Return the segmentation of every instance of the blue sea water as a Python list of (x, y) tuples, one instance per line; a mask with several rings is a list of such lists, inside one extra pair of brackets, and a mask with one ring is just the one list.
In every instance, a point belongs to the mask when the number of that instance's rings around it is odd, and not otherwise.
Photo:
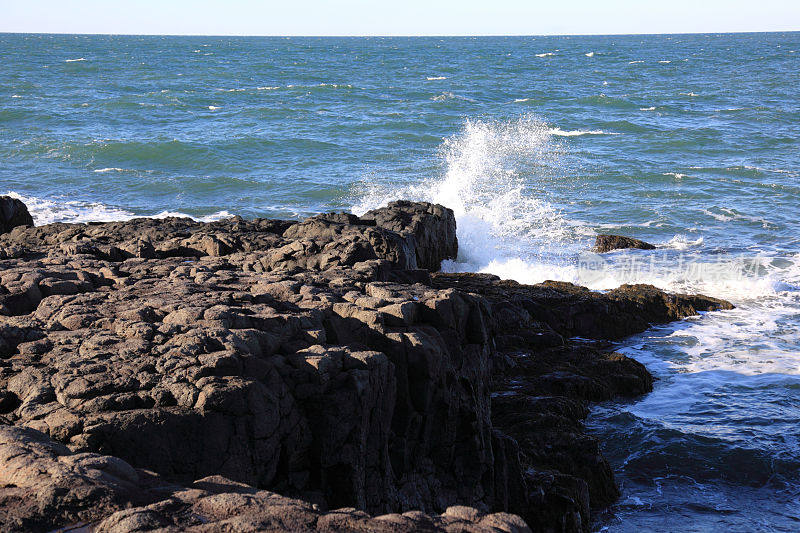
[[(616, 472), (624, 494), (618, 504), (596, 516), (595, 529), (606, 531), (794, 531), (800, 529), (800, 53), (800, 33), (635, 36), (466, 38), (260, 38), (104, 36), (0, 34), (0, 194), (13, 193), (28, 203), (37, 222), (105, 220), (180, 213), (206, 220), (230, 215), (296, 217), (333, 209), (360, 212), (400, 197), (433, 200), (455, 209), (459, 223), (460, 257), (445, 269), (489, 271), (527, 283), (559, 278), (602, 290), (628, 282), (648, 282), (669, 290), (704, 293), (732, 300), (738, 308), (655, 329), (621, 343), (617, 349), (647, 364), (658, 378), (654, 392), (640, 399), (597, 405), (588, 421)], [(596, 233), (623, 233), (659, 244), (656, 252), (620, 252), (601, 258), (586, 253)]]

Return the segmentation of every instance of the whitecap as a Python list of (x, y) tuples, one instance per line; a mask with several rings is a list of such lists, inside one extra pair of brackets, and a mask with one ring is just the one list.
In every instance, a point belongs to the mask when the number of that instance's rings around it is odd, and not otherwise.
[(663, 174), (665, 176), (672, 176), (676, 179), (682, 179), (687, 177), (687, 175), (685, 174), (672, 172), (668, 172)]
[(13, 94), (15, 95), (11, 95), (11, 98), (22, 98), (22, 96), (20, 95)]
[(430, 98), (433, 101), (444, 101), (454, 99), (467, 101), (474, 102), (474, 100), (470, 98), (463, 96), (457, 95), (453, 93), (448, 91)]
[(675, 235), (675, 236), (667, 242), (664, 246), (675, 249), (680, 250), (685, 250), (692, 247), (696, 247), (702, 245), (704, 242), (704, 238), (701, 236), (695, 239), (691, 239), (683, 234)]
[(549, 52), (545, 53), (535, 54), (536, 57), (545, 57), (552, 56), (556, 55), (552, 52)]
[(638, 109), (641, 111), (652, 111), (656, 109), (654, 106), (650, 106), (652, 107), (642, 108)]
[(125, 170), (126, 169), (115, 167), (106, 167), (108, 168), (97, 169), (93, 170), (93, 172), (98, 173), (103, 173), (115, 171), (116, 172), (124, 172)]
[(585, 54), (586, 57), (592, 57), (596, 54), (594, 52), (590, 52)]
[(220, 109), (220, 107), (218, 106), (209, 105), (208, 108), (208, 109), (213, 111), (214, 110)]
[(247, 90), (246, 88), (236, 88), (226, 89), (218, 88), (217, 91), (222, 92), (243, 92)]
[(444, 80), (448, 78), (444, 76), (433, 76), (432, 77), (428, 77), (425, 79), (429, 81), (433, 81)]
[(547, 132), (551, 135), (569, 137), (575, 136), (592, 135), (621, 135), (621, 133), (615, 132), (608, 132), (601, 130), (570, 130), (566, 131), (559, 128), (550, 128)]
[(662, 64), (667, 64), (671, 63), (671, 60), (659, 60), (658, 62)]
[(86, 61), (86, 59), (82, 57), (81, 58), (71, 59), (66, 59), (65, 62), (79, 62)]
[(278, 86), (260, 86), (262, 87), (257, 87), (257, 90), (277, 90), (281, 88)]
[(680, 93), (680, 95), (688, 96), (692, 97), (696, 97), (699, 96), (699, 95), (693, 92), (689, 92), (687, 93)]
[(530, 98), (518, 98), (514, 100), (514, 102), (519, 103), (526, 102), (530, 100)]
[(636, 60), (634, 61), (629, 61), (628, 64), (635, 64), (644, 63), (644, 61), (642, 60)]

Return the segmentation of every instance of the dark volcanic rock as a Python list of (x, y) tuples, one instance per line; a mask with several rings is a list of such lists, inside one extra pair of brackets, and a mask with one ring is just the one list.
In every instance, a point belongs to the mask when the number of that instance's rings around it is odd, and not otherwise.
[(628, 249), (632, 248), (637, 249), (651, 250), (656, 248), (654, 245), (640, 240), (628, 237), (616, 235), (603, 235), (601, 234), (596, 237), (595, 245), (593, 249), (595, 252), (602, 253), (618, 249)]
[(67, 447), (32, 429), (0, 425), (0, 522), (5, 532), (47, 531), (67, 526), (93, 525), (92, 531), (113, 533), (155, 531), (251, 532), (268, 530), (321, 532), (352, 531), (398, 532), (425, 531), (455, 532), (468, 531), (492, 533), (500, 531), (522, 533), (530, 530), (519, 517), (505, 513), (487, 514), (468, 507), (450, 507), (441, 515), (427, 515), (417, 512), (372, 517), (351, 507), (325, 512), (317, 505), (258, 489), (217, 476), (205, 477), (186, 486), (170, 483), (154, 473), (135, 468), (118, 458), (92, 453), (74, 453)]
[(0, 268), (0, 407), (9, 463), (31, 481), (5, 481), (1, 529), (52, 528), (88, 521), (103, 531), (146, 531), (160, 528), (210, 530), (375, 530), (522, 531), (525, 527), (514, 513), (539, 530), (587, 531), (590, 508), (609, 504), (618, 494), (610, 468), (581, 424), (588, 402), (647, 392), (653, 380), (641, 364), (608, 351), (602, 343), (576, 342), (570, 338), (611, 339), (727, 303), (705, 297), (670, 295), (649, 286), (623, 287), (602, 295), (568, 284), (522, 285), (488, 276), (428, 273), (457, 252), (453, 212), (437, 205), (399, 202), (364, 215), (325, 214), (299, 222), (232, 219), (206, 224), (179, 218), (96, 224), (53, 224), (0, 235)]
[(33, 220), (25, 204), (18, 199), (7, 196), (0, 196), (0, 234), (8, 232), (14, 228), (20, 226), (33, 226)]

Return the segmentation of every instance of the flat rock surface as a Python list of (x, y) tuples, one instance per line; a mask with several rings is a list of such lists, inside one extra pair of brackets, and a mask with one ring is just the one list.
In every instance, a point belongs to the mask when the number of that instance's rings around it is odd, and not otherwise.
[(429, 273), (457, 254), (455, 220), (449, 208), (425, 203), (396, 202), (365, 215), (323, 214), (301, 222), (233, 219), (205, 224), (186, 219), (138, 219), (127, 222), (16, 227), (0, 237), (0, 487), (2, 530), (53, 529), (84, 522), (106, 532), (196, 529), (206, 531), (413, 531), (463, 531), (588, 530), (590, 509), (610, 504), (618, 495), (612, 473), (595, 440), (582, 431), (587, 402), (648, 392), (653, 380), (642, 364), (609, 351), (603, 341), (645, 330), (649, 325), (731, 305), (701, 296), (669, 295), (651, 286), (626, 286), (602, 295), (574, 285), (550, 282), (530, 287), (484, 275)]

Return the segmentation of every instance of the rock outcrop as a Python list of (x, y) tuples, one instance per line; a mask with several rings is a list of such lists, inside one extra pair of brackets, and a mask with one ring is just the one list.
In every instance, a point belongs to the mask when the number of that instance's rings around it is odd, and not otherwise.
[(600, 253), (608, 252), (617, 249), (636, 249), (651, 250), (657, 248), (653, 245), (641, 240), (624, 236), (602, 234), (597, 235), (593, 251)]
[(135, 468), (120, 459), (95, 453), (74, 453), (67, 447), (50, 439), (44, 434), (28, 428), (0, 425), (0, 521), (5, 532), (47, 531), (59, 526), (67, 526), (74, 530), (91, 525), (94, 533), (161, 531), (282, 531), (305, 532), (359, 531), (392, 532), (432, 531), (451, 532), (522, 533), (530, 530), (519, 517), (505, 513), (485, 514), (473, 508), (452, 506), (439, 516), (416, 512), (398, 513), (372, 517), (353, 507), (324, 512), (318, 505), (258, 489), (218, 476), (206, 477), (186, 486), (174, 484), (151, 472)]
[(701, 296), (670, 295), (649, 286), (626, 286), (602, 295), (568, 284), (521, 285), (484, 275), (430, 274), (458, 252), (453, 212), (439, 205), (397, 202), (365, 215), (323, 214), (301, 222), (233, 219), (204, 224), (186, 218), (19, 228), (0, 237), (0, 451), (10, 471), (1, 470), (2, 529), (55, 528), (83, 522), (114, 532), (193, 528), (206, 531), (305, 530), (373, 530), (524, 531), (526, 523), (535, 530), (587, 531), (590, 509), (609, 504), (618, 494), (611, 469), (581, 425), (588, 402), (649, 391), (653, 380), (641, 364), (609, 351), (603, 340), (629, 335), (649, 326), (730, 304)]
[(0, 196), (0, 234), (9, 232), (14, 228), (20, 226), (33, 226), (33, 220), (25, 204), (18, 199), (7, 196)]

